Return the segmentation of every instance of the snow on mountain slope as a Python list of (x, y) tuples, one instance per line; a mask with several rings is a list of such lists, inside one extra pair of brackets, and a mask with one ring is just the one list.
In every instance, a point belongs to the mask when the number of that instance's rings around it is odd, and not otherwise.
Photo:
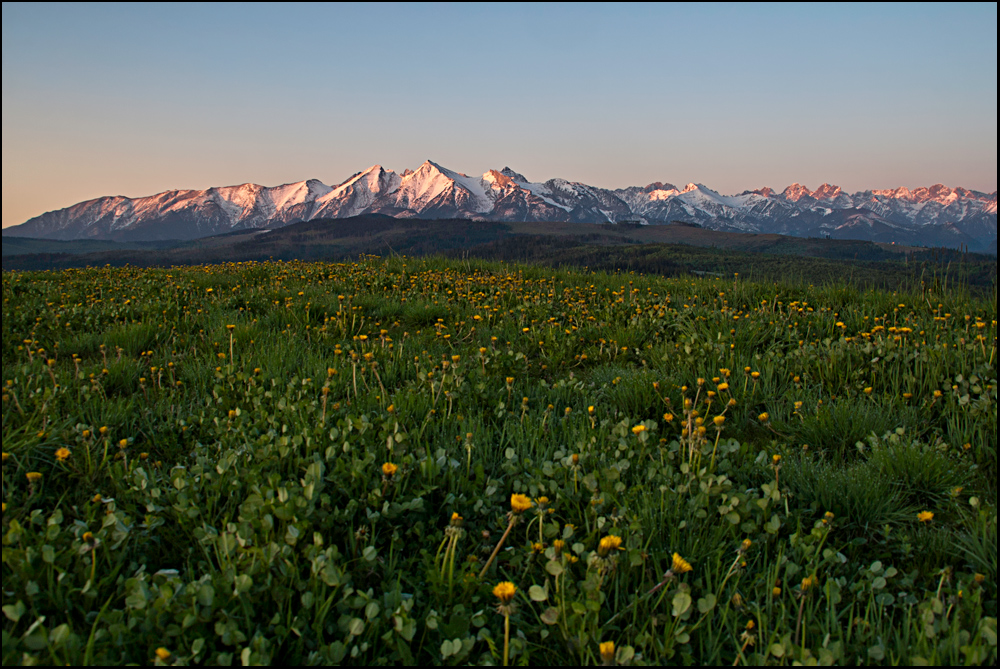
[(170, 191), (143, 198), (104, 197), (37, 217), (20, 226), (3, 231), (5, 235), (54, 239), (106, 239), (127, 240), (192, 239), (238, 230), (280, 226), (303, 220), (346, 218), (368, 213), (380, 213), (400, 217), (449, 218), (596, 223), (637, 221), (648, 224), (687, 222), (713, 229), (812, 236), (825, 235), (886, 239), (894, 235), (915, 244), (923, 234), (928, 240), (953, 239), (989, 248), (996, 244), (996, 195), (938, 185), (925, 188), (877, 190), (848, 194), (835, 185), (823, 184), (815, 191), (796, 183), (779, 192), (766, 188), (726, 196), (701, 184), (689, 184), (682, 189), (660, 182), (611, 191), (561, 179), (535, 183), (507, 167), (474, 178), (427, 160), (419, 169), (398, 174), (376, 165), (332, 188), (315, 179), (270, 188), (251, 184), (195, 191)]

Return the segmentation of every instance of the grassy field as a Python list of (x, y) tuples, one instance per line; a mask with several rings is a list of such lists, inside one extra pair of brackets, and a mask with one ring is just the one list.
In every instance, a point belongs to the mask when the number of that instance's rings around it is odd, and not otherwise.
[(3, 664), (474, 664), (993, 665), (997, 661), (996, 294), (860, 292), (852, 287), (754, 283), (741, 278), (665, 279), (472, 262), (368, 258), (354, 263), (255, 263), (164, 269), (113, 268), (3, 274), (3, 398)]

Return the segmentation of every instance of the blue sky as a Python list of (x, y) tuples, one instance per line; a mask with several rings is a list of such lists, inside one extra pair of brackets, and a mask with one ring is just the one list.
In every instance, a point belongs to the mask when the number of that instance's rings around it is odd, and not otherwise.
[(698, 181), (727, 194), (764, 186), (783, 188), (796, 180), (814, 189), (826, 181), (850, 190), (944, 184), (994, 192), (997, 178), (997, 4), (630, 5), (412, 4), (289, 5), (205, 4), (54, 5), (3, 3), (2, 195), (4, 228), (43, 212), (102, 195), (142, 196), (173, 188), (200, 188), (249, 182), (275, 185), (314, 177), (332, 185), (376, 163), (401, 172), (430, 159), (469, 175), (509, 166), (535, 180), (560, 177), (605, 187)]

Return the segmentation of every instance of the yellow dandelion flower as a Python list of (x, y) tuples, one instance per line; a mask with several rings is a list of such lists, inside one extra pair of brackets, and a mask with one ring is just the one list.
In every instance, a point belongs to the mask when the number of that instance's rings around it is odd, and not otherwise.
[(740, 552), (743, 553), (749, 551), (752, 546), (752, 540), (747, 539), (742, 542)]
[(724, 424), (726, 420), (724, 416), (718, 416), (713, 419), (714, 424), (717, 428), (721, 428)]
[(621, 550), (622, 538), (615, 536), (606, 536), (599, 542), (598, 553), (601, 557), (607, 557), (612, 551)]
[(770, 422), (769, 421), (770, 417), (768, 413), (763, 413), (758, 416), (758, 418), (759, 422), (764, 423)]
[(120, 449), (124, 449), (128, 447), (128, 440), (126, 439), (121, 439), (119, 443), (119, 447)]
[(2, 454), (2, 464), (7, 464), (11, 457), (10, 453), (4, 452)]
[(55, 452), (55, 456), (59, 462), (64, 462), (69, 459), (72, 453), (68, 448), (63, 447), (59, 449)]
[(718, 391), (721, 392), (727, 392), (729, 389), (729, 384), (727, 383), (723, 383), (718, 386)]
[(780, 587), (774, 587), (772, 591), (772, 596), (775, 598), (781, 597), (782, 591)]
[(931, 512), (926, 511), (918, 514), (918, 522), (925, 524), (929, 524), (934, 520), (935, 514)]
[(599, 650), (602, 661), (609, 665), (614, 661), (616, 650), (614, 642), (605, 642), (599, 644)]
[(41, 481), (43, 477), (42, 473), (36, 472), (30, 472), (26, 474), (26, 478), (30, 484), (35, 484)]
[(646, 427), (642, 425), (639, 425), (632, 428), (632, 430), (633, 434), (637, 436), (646, 432)]
[(672, 414), (668, 413), (664, 414), (663, 418), (666, 423), (671, 423), (674, 421), (674, 417)]
[(512, 602), (517, 590), (516, 586), (509, 582), (504, 582), (499, 584), (494, 588), (493, 593), (500, 601), (502, 605), (507, 606)]
[(781, 463), (782, 457), (781, 455), (775, 454), (772, 458), (773, 466), (777, 466)]
[(530, 498), (521, 494), (514, 494), (511, 498), (511, 508), (513, 513), (517, 514), (521, 514), (526, 512), (532, 508), (533, 504)]
[(386, 463), (382, 465), (382, 472), (385, 477), (390, 478), (394, 476), (398, 471), (398, 466), (392, 463)]
[(693, 571), (693, 567), (683, 558), (678, 553), (674, 553), (672, 557), (672, 571), (677, 575), (685, 574)]
[(161, 647), (156, 650), (155, 653), (158, 659), (162, 662), (167, 662), (171, 658), (172, 654), (166, 649)]

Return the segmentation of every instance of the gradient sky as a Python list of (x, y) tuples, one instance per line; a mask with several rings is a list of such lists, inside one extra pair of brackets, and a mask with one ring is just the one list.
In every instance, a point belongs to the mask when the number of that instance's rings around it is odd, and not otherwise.
[(252, 182), (273, 186), (314, 177), (333, 185), (376, 163), (398, 171), (417, 167), (427, 158), (468, 175), (509, 166), (536, 181), (559, 177), (611, 188), (665, 181), (681, 185), (695, 181), (725, 193), (800, 182), (814, 189), (825, 181), (853, 190), (943, 184), (994, 192), (997, 180), (997, 4), (650, 5), (392, 4), (57, 5), (2, 3), (2, 223), (5, 228), (36, 215), (104, 195), (144, 196), (175, 188), (203, 188)]

